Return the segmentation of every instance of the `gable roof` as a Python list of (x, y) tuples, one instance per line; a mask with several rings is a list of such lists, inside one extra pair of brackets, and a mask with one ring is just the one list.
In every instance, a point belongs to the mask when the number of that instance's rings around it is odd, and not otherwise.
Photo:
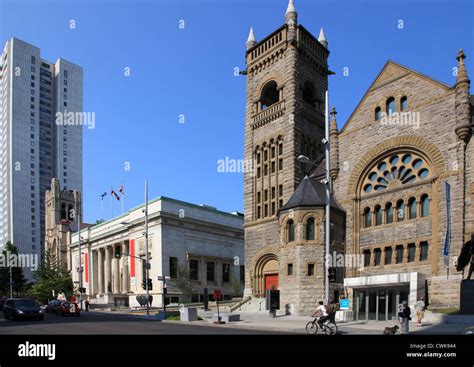
[[(304, 178), (288, 201), (287, 203), (280, 208), (279, 212), (295, 208), (308, 207), (324, 207), (326, 204), (326, 186), (320, 182), (306, 176)], [(330, 201), (331, 208), (341, 211), (344, 211), (334, 199), (331, 194)]]
[[(364, 94), (360, 101), (347, 120), (340, 132), (340, 134), (344, 132), (346, 128), (350, 125), (353, 117), (356, 113), (371, 91), (378, 88), (388, 84), (395, 80), (410, 74), (416, 76), (436, 85), (437, 86), (446, 90), (451, 89), (451, 86), (439, 81), (419, 72), (398, 63), (391, 60), (388, 60)], [(393, 73), (395, 73), (395, 69), (398, 73), (397, 77), (393, 77)]]

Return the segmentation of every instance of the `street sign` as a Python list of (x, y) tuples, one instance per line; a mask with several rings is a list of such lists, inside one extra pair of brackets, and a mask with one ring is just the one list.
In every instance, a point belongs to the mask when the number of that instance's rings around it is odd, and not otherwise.
[(158, 281), (170, 280), (170, 277), (168, 276), (158, 276)]
[(340, 302), (340, 310), (348, 310), (349, 308), (349, 299), (341, 299)]
[(217, 289), (215, 289), (213, 293), (214, 295), (214, 299), (217, 301), (221, 299), (221, 291)]

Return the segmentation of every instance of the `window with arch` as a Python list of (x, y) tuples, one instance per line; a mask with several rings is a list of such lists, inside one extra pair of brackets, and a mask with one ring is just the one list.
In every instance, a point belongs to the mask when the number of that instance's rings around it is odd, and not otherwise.
[(313, 84), (308, 81), (304, 83), (303, 92), (303, 100), (307, 103), (314, 107), (316, 107), (316, 96), (315, 89), (313, 85)]
[(306, 227), (306, 239), (309, 240), (314, 240), (315, 238), (315, 222), (314, 218), (310, 218), (307, 220)]
[(407, 111), (407, 97), (405, 96), (403, 96), (400, 101), (400, 109), (402, 112)]
[(421, 198), (421, 216), (424, 217), (428, 217), (430, 214), (430, 200), (428, 195), (427, 194), (423, 194)]
[(67, 215), (66, 204), (62, 203), (64, 204), (61, 204), (61, 218), (62, 220), (66, 220), (67, 219)]
[(364, 221), (364, 227), (367, 228), (371, 227), (372, 223), (372, 214), (370, 208), (369, 209), (368, 207), (364, 209), (364, 215), (363, 213)]
[(373, 165), (364, 178), (362, 186), (362, 194), (369, 194), (375, 192), (380, 192), (391, 187), (398, 187), (402, 185), (414, 183), (424, 180), (430, 177), (431, 173), (430, 167), (425, 158), (414, 152), (396, 152), (382, 158)]
[(276, 103), (279, 101), (279, 92), (277, 88), (277, 83), (274, 81), (270, 81), (263, 87), (262, 92), (260, 97), (261, 109), (263, 110)]
[(381, 225), (382, 223), (382, 209), (380, 205), (377, 205), (375, 208), (375, 225)]
[(386, 223), (389, 224), (394, 222), (394, 209), (392, 203), (388, 203), (385, 205)]
[(293, 242), (295, 239), (295, 227), (294, 222), (293, 220), (289, 220), (287, 224), (288, 242)]
[(391, 97), (387, 99), (386, 104), (386, 111), (388, 115), (392, 115), (391, 114), (396, 112), (396, 107), (395, 98), (393, 97)]
[(376, 107), (375, 112), (375, 121), (379, 121), (381, 118), (381, 109), (380, 107)]
[(417, 216), (417, 203), (415, 198), (413, 197), (411, 198), (410, 198), (408, 202), (409, 212), (409, 219), (415, 219)]
[(399, 200), (397, 203), (397, 221), (403, 221), (405, 218), (405, 204), (403, 200)]

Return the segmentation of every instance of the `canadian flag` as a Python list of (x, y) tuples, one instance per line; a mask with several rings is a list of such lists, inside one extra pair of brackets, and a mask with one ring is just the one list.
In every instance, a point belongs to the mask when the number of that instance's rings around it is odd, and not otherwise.
[(125, 195), (123, 184), (121, 184), (118, 190), (122, 195)]
[(115, 197), (117, 200), (118, 201), (120, 200), (120, 196), (115, 192), (113, 188), (111, 188), (111, 195)]

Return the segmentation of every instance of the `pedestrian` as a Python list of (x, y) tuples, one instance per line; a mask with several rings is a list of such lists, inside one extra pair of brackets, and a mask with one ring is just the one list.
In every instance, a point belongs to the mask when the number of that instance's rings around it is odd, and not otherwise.
[(401, 310), (398, 315), (401, 320), (401, 334), (408, 334), (409, 332), (409, 322), (411, 319), (410, 314), (411, 316), (411, 311), (409, 307), (408, 306), (407, 301), (403, 301), (402, 304)]
[(421, 327), (422, 325), (422, 321), (424, 317), (424, 312), (426, 308), (425, 302), (423, 297), (420, 297), (419, 301), (416, 302), (414, 306), (416, 312), (417, 320), (417, 327)]
[(85, 303), (86, 312), (89, 312), (89, 302), (86, 298)]

